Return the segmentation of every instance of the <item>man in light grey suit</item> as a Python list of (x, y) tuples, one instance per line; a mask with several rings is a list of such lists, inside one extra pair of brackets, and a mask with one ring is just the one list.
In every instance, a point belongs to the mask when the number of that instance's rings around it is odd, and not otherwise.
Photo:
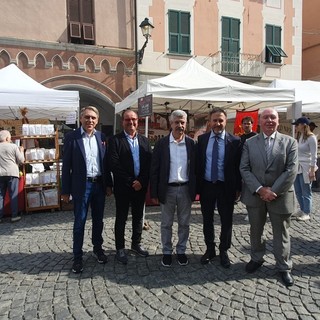
[(273, 250), (276, 261), (276, 266), (280, 272), (281, 278), (286, 286), (292, 286), (294, 281), (291, 275), (292, 263), (290, 256), (290, 237), (289, 233), (290, 221), (290, 217), (294, 210), (294, 194), (293, 183), (295, 179), (297, 171), (297, 144), (294, 138), (280, 133), (277, 130), (279, 123), (278, 113), (273, 108), (263, 109), (260, 115), (260, 127), (262, 132), (248, 140), (244, 144), (240, 166), (240, 170), (244, 183), (241, 197), (241, 201), (246, 205), (250, 223), (251, 259), (246, 266), (246, 270), (249, 274), (255, 272), (264, 262), (263, 257), (265, 253), (265, 242), (263, 239), (263, 231), (266, 220), (268, 212), (273, 230)]

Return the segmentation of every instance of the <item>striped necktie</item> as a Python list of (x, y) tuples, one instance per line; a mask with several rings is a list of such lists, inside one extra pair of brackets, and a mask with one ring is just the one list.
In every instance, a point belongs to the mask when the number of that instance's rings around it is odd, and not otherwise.
[(267, 161), (269, 164), (272, 148), (273, 143), (272, 138), (272, 136), (271, 138), (270, 136), (265, 139), (265, 149), (266, 151)]

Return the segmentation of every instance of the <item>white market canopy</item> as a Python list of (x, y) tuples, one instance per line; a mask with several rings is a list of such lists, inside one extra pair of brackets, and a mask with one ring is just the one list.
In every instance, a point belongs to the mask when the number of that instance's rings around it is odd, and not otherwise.
[(320, 112), (320, 82), (307, 80), (300, 81), (298, 80), (289, 80), (275, 79), (270, 85), (270, 87), (281, 89), (295, 89), (295, 101), (302, 101), (302, 112), (309, 113)]
[(45, 87), (30, 77), (13, 64), (7, 65), (7, 67), (0, 69), (0, 119), (9, 119), (22, 118), (18, 108), (27, 107), (28, 111), (27, 116), (30, 119), (38, 119), (65, 120), (68, 115), (73, 112), (77, 112), (79, 107), (79, 91), (74, 91), (58, 90)]
[(192, 113), (208, 112), (208, 104), (217, 105), (231, 111), (242, 109), (250, 110), (260, 108), (256, 106), (262, 102), (266, 102), (270, 105), (278, 105), (295, 101), (295, 96), (294, 89), (285, 89), (269, 88), (250, 85), (235, 81), (219, 75), (202, 66), (191, 57), (181, 68), (164, 77), (145, 81), (138, 89), (127, 97), (121, 102), (117, 103), (115, 107), (115, 113), (118, 113), (130, 107), (137, 105), (138, 98), (151, 94), (153, 95), (153, 112), (162, 112), (168, 109), (179, 109), (188, 110)]

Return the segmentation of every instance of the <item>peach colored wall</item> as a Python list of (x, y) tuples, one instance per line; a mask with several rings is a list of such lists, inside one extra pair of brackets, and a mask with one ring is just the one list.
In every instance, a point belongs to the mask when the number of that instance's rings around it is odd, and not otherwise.
[(262, 12), (263, 6), (260, 2), (253, 2), (249, 0), (244, 0), (243, 25), (243, 33), (242, 37), (243, 39), (242, 48), (242, 52), (248, 54), (246, 53), (255, 54), (260, 54), (263, 47), (264, 39), (261, 33), (262, 33), (264, 29), (263, 22)]
[[(27, 38), (31, 40), (58, 42), (68, 42), (67, 21), (67, 0), (25, 0), (21, 6), (21, 0), (8, 0), (1, 1), (0, 22), (0, 37), (5, 37), (23, 39)], [(107, 0), (108, 4), (104, 1), (94, 1), (96, 44), (112, 48), (121, 48), (133, 50), (134, 46), (134, 21), (132, 18), (134, 11), (134, 0)]]
[(320, 81), (320, 25), (319, 20), (320, 4), (320, 0), (304, 0), (303, 3), (303, 23), (302, 52), (302, 79), (307, 81), (307, 79)]
[(149, 10), (150, 14), (150, 18), (151, 16), (153, 19), (153, 24), (155, 28), (154, 29), (152, 35), (153, 45), (154, 51), (159, 52), (165, 52), (166, 48), (169, 46), (165, 43), (166, 35), (165, 37), (166, 27), (166, 21), (163, 19), (167, 16), (165, 13), (165, 4), (163, 0), (153, 0), (152, 7), (151, 5)]
[(194, 27), (194, 55), (200, 55), (207, 56), (216, 52), (219, 51), (220, 45), (219, 47), (218, 40), (219, 37), (218, 32), (218, 27), (219, 23), (218, 18), (218, 10), (216, 1), (203, 1), (195, 1), (194, 10), (194, 25), (198, 27)]
[(7, 0), (1, 1), (0, 20), (1, 21), (0, 36), (13, 38), (24, 39), (27, 33), (29, 39), (35, 40), (52, 41), (61, 41), (66, 42), (67, 39), (66, 26), (67, 9), (65, 0), (30, 0), (26, 1), (16, 0)]
[(107, 6), (105, 1), (95, 1), (95, 15), (96, 37), (96, 43), (99, 45), (104, 45), (108, 47), (121, 48), (134, 49), (134, 34), (135, 22), (133, 18), (134, 8), (134, 1), (130, 0), (107, 0)]
[(293, 37), (295, 32), (295, 28), (293, 25), (293, 17), (295, 16), (295, 12), (293, 6), (293, 0), (288, 1), (289, 0), (284, 1), (284, 10), (285, 14), (284, 29), (281, 34), (285, 34), (285, 36), (283, 40), (283, 48), (286, 53), (288, 56), (288, 58), (285, 58), (284, 61), (287, 64), (292, 64), (292, 57), (295, 53), (294, 51), (295, 49), (292, 42)]

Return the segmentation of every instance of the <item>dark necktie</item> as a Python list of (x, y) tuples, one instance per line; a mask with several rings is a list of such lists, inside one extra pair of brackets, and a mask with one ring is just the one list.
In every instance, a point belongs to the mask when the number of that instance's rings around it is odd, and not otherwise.
[(218, 179), (218, 162), (219, 146), (218, 139), (219, 141), (219, 136), (217, 135), (214, 136), (214, 141), (212, 151), (212, 155), (211, 172), (211, 176), (212, 182), (216, 182)]

